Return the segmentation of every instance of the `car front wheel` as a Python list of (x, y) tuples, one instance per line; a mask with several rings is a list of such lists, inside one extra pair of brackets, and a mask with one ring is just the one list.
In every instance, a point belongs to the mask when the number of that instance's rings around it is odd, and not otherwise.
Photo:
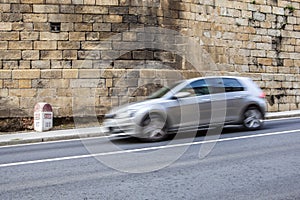
[(244, 112), (243, 119), (243, 126), (248, 130), (256, 130), (262, 127), (263, 125), (263, 116), (261, 112), (258, 108), (254, 107), (250, 107)]
[(142, 134), (140, 138), (140, 140), (149, 142), (153, 142), (160, 141), (166, 139), (167, 135), (167, 128), (166, 119), (162, 116), (158, 114), (151, 114), (147, 116), (144, 119), (141, 124), (142, 130)]

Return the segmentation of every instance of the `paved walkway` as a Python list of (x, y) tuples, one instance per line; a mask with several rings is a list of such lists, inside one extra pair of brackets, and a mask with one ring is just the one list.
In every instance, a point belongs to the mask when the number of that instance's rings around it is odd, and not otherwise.
[[(0, 135), (0, 146), (31, 143), (50, 141), (65, 140), (69, 139), (84, 138), (91, 137), (104, 136), (105, 132), (103, 128), (101, 127), (91, 127), (89, 128), (83, 128), (63, 130), (59, 130), (42, 132), (38, 132), (32, 131), (34, 132), (18, 133)], [(277, 112), (271, 113), (267, 113), (266, 115), (266, 119), (282, 118), (291, 117), (295, 117), (300, 116), (300, 110), (294, 110), (296, 111)]]

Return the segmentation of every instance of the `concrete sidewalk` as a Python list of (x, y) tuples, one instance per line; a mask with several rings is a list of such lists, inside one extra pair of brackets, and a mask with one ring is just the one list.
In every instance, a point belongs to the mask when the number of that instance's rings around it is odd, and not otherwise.
[[(43, 132), (38, 132), (32, 131), (34, 132), (18, 133), (0, 135), (0, 146), (11, 145), (31, 143), (35, 143), (49, 141), (53, 141), (73, 139), (93, 137), (103, 136), (106, 134), (104, 128), (99, 126), (99, 127), (80, 128), (74, 129), (63, 130), (59, 130)], [(300, 116), (300, 110), (294, 110), (296, 111), (277, 112), (267, 113), (266, 115), (266, 119), (286, 118), (289, 117), (296, 117)]]

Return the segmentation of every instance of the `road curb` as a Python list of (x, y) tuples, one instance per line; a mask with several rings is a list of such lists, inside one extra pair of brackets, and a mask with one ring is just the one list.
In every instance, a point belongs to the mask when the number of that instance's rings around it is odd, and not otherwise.
[[(5, 135), (0, 135), (0, 146), (16, 145), (21, 144), (40, 143), (45, 142), (58, 141), (88, 138), (105, 136), (106, 134), (101, 127), (93, 127), (91, 128), (70, 129), (64, 130), (59, 130), (43, 132), (38, 132), (20, 133), (8, 135), (5, 138)], [(40, 136), (41, 134), (45, 136)]]

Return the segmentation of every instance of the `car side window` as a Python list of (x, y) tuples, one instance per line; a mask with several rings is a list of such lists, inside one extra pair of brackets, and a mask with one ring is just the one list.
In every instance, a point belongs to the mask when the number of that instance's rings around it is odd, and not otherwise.
[(203, 79), (199, 80), (198, 80), (191, 83), (190, 85), (193, 89), (195, 93), (196, 96), (207, 95), (211, 92), (209, 92), (209, 87), (205, 80)]
[(237, 79), (231, 78), (223, 78), (223, 81), (226, 93), (227, 92), (231, 92), (244, 91), (244, 87), (243, 86)]

